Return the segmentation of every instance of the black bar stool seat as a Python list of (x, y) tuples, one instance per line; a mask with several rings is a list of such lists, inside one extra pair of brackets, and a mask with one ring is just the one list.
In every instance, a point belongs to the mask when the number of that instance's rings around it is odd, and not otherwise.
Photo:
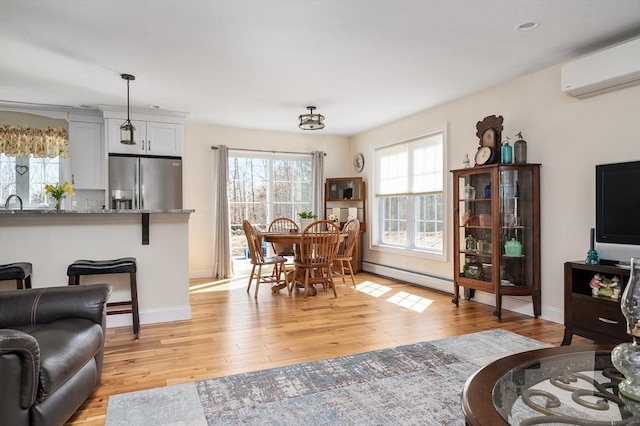
[(136, 274), (137, 270), (136, 259), (132, 257), (126, 257), (112, 260), (77, 260), (67, 267), (68, 285), (80, 285), (80, 276), (87, 275), (126, 273), (130, 273), (130, 282), (131, 300), (128, 301), (107, 303), (107, 315), (132, 313), (134, 338), (138, 339), (139, 333), (139, 315), (137, 291), (137, 283)]
[(0, 265), (0, 280), (16, 280), (17, 288), (18, 290), (23, 289), (31, 289), (31, 282), (32, 264), (27, 262), (18, 262), (14, 263)]

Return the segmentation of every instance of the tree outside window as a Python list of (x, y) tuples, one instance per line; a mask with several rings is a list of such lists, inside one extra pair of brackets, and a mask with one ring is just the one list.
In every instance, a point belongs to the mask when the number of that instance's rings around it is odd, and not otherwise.
[(232, 243), (232, 256), (243, 256), (246, 242), (242, 229), (242, 223), (245, 219), (260, 229), (266, 230), (270, 222), (277, 217), (286, 217), (296, 220), (298, 212), (313, 210), (313, 169), (311, 156), (279, 153), (258, 153), (230, 151), (228, 189)]

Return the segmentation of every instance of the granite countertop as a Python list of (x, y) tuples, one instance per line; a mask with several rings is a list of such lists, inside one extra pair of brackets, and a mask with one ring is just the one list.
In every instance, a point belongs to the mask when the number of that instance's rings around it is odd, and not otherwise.
[(26, 215), (49, 214), (59, 215), (60, 214), (139, 214), (143, 213), (160, 214), (189, 214), (196, 211), (192, 209), (165, 209), (143, 210), (130, 210), (98, 209), (68, 210), (42, 209), (26, 209), (22, 210), (16, 209), (0, 209), (0, 215)]

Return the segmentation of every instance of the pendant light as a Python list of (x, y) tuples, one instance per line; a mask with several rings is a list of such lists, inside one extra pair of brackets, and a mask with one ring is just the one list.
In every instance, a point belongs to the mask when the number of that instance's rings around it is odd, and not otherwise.
[(129, 81), (135, 80), (135, 76), (128, 74), (121, 74), (121, 78), (127, 81), (127, 118), (125, 122), (120, 126), (121, 139), (121, 143), (127, 145), (135, 145), (134, 134), (135, 128), (131, 122), (129, 116)]
[(324, 116), (320, 114), (314, 114), (313, 111), (317, 108), (313, 106), (308, 106), (307, 108), (310, 112), (307, 114), (303, 114), (299, 116), (300, 123), (299, 124), (299, 128), (305, 130), (319, 130), (324, 128)]

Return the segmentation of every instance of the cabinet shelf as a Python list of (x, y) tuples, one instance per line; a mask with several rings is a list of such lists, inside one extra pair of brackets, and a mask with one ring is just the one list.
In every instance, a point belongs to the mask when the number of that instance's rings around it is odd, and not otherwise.
[[(454, 264), (454, 304), (459, 305), (460, 287), (464, 287), (465, 297), (472, 300), (475, 290), (496, 294), (496, 305), (494, 315), (501, 318), (502, 295), (532, 296), (533, 314), (537, 319), (541, 310), (540, 277), (540, 164), (512, 164), (508, 165), (494, 164), (494, 165), (453, 170), (454, 182)], [(469, 237), (487, 244), (476, 250), (467, 250)], [(470, 186), (474, 188), (479, 197), (471, 199), (462, 197), (464, 192)], [(479, 268), (481, 263), (483, 273), (469, 276), (466, 270)], [(490, 197), (484, 197), (481, 188), (492, 187)], [(507, 256), (504, 249), (509, 241), (509, 253), (522, 253), (517, 256)], [(505, 280), (515, 285), (502, 285)]]

